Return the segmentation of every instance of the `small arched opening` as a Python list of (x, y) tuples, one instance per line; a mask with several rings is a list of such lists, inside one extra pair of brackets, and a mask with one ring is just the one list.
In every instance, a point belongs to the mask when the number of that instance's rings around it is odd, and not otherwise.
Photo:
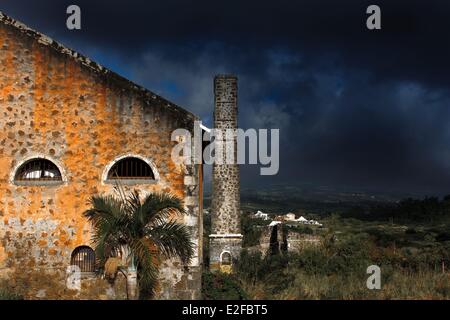
[(34, 158), (24, 162), (25, 163), (19, 166), (14, 175), (14, 183), (21, 185), (45, 185), (58, 184), (63, 182), (62, 174), (58, 166), (51, 161), (47, 159), (43, 158)]
[(105, 182), (110, 183), (115, 183), (117, 182), (127, 184), (154, 183), (157, 179), (157, 175), (154, 169), (151, 164), (147, 161), (140, 157), (130, 156), (126, 156), (121, 158), (120, 158), (111, 164), (107, 170)]
[(220, 256), (220, 271), (224, 273), (231, 273), (232, 271), (232, 256), (230, 252), (228, 251), (223, 251)]
[(72, 251), (71, 258), (71, 265), (73, 266), (77, 266), (80, 270), (80, 272), (85, 273), (94, 273), (95, 271), (95, 261), (96, 259), (94, 250), (88, 246), (80, 246), (76, 248)]

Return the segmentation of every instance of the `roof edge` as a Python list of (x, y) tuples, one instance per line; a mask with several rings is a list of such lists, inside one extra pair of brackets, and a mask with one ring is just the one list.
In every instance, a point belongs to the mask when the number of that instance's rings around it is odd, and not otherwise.
[(185, 113), (186, 115), (194, 120), (200, 119), (199, 117), (182, 107), (143, 87), (122, 76), (115, 72), (110, 70), (76, 51), (67, 47), (47, 36), (29, 27), (23, 23), (6, 15), (4, 12), (0, 11), (0, 23), (13, 27), (20, 32), (32, 38), (42, 45), (47, 47), (74, 60), (81, 65), (101, 76), (105, 76), (111, 79), (123, 83), (127, 89), (137, 92), (143, 99), (146, 104), (157, 101), (165, 105), (165, 107), (174, 111)]

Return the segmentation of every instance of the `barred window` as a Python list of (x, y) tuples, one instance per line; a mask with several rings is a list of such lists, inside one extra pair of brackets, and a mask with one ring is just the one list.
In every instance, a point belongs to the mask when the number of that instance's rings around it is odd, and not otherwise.
[(138, 158), (132, 157), (129, 157), (122, 159), (115, 163), (108, 173), (108, 180), (122, 179), (123, 180), (154, 180), (155, 178), (154, 174), (151, 167), (144, 161)]
[(71, 256), (71, 265), (74, 265), (79, 267), (81, 272), (94, 272), (95, 270), (95, 253), (93, 249), (88, 246), (80, 246), (76, 248), (75, 248)]
[(19, 167), (15, 175), (14, 181), (19, 182), (38, 182), (36, 183), (45, 182), (58, 182), (62, 181), (62, 176), (60, 171), (56, 165), (50, 161), (46, 159), (40, 158), (36, 158), (27, 161)]

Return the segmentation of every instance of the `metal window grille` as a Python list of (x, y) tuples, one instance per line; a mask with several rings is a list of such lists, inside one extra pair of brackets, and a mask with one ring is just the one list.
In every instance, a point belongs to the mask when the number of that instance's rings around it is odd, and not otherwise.
[(50, 161), (45, 159), (33, 159), (23, 164), (17, 171), (15, 178), (16, 181), (61, 181), (62, 179), (61, 173), (56, 165)]
[(136, 158), (126, 158), (117, 162), (111, 169), (108, 174), (108, 179), (154, 179), (154, 175), (152, 170), (150, 166), (144, 161), (140, 159)]
[(93, 249), (87, 246), (80, 246), (82, 247), (78, 247), (72, 252), (71, 259), (71, 265), (74, 265), (79, 267), (81, 272), (94, 272), (95, 270), (95, 253)]

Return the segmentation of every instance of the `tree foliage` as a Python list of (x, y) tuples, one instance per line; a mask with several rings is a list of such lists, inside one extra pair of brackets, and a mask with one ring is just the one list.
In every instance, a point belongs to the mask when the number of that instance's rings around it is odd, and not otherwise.
[(187, 264), (193, 255), (193, 246), (188, 229), (185, 225), (176, 222), (173, 218), (185, 212), (182, 201), (174, 195), (162, 193), (151, 193), (141, 200), (138, 191), (126, 195), (121, 192), (119, 197), (111, 195), (103, 196), (92, 196), (91, 201), (91, 208), (84, 213), (93, 224), (93, 240), (97, 257), (102, 267), (108, 259), (117, 255), (125, 256), (129, 264), (135, 264), (138, 269), (138, 281), (142, 293), (152, 294), (155, 286), (158, 274), (158, 262), (161, 256), (165, 258), (180, 258), (183, 263)]

